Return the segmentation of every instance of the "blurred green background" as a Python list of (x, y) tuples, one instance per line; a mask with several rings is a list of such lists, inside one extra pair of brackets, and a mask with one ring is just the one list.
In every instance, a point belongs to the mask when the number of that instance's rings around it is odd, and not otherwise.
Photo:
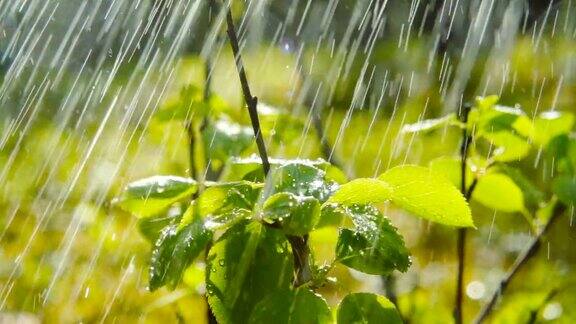
[[(156, 174), (187, 175), (188, 166), (187, 132), (180, 121), (162, 122), (153, 117), (156, 109), (177, 100), (182, 87), (189, 85), (204, 89), (207, 57), (211, 67), (211, 90), (232, 107), (234, 119), (249, 126), (231, 52), (218, 23), (219, 10), (199, 1), (144, 1), (138, 9), (128, 2), (103, 1), (100, 6), (87, 2), (55, 6), (56, 2), (3, 1), (1, 46), (3, 52), (0, 121), (0, 321), (59, 322), (205, 322), (201, 261), (191, 267), (177, 290), (146, 291), (149, 245), (138, 232), (137, 220), (109, 203), (132, 180)], [(531, 115), (550, 109), (576, 112), (576, 3), (551, 1), (545, 5), (528, 1), (390, 1), (382, 11), (383, 1), (347, 1), (272, 1), (234, 2), (234, 11), (245, 37), (243, 53), (252, 89), (262, 102), (282, 109), (295, 117), (286, 131), (281, 123), (265, 123), (271, 156), (285, 158), (325, 158), (316, 129), (309, 124), (310, 106), (320, 111), (327, 140), (334, 148), (334, 155), (349, 177), (371, 177), (397, 164), (425, 164), (439, 156), (458, 156), (460, 132), (445, 129), (425, 135), (400, 135), (402, 125), (456, 110), (463, 102), (472, 102), (476, 95), (499, 94), (503, 105), (519, 105)], [(388, 207), (386, 213), (404, 237), (413, 256), (413, 265), (407, 273), (395, 275), (395, 292), (403, 315), (413, 323), (450, 323), (456, 268), (456, 230), (425, 222)], [(572, 209), (548, 234), (542, 250), (517, 277), (491, 320), (496, 323), (527, 323), (533, 310), (538, 310), (538, 321), (576, 322), (576, 256)], [(472, 231), (468, 243), (465, 314), (469, 321), (530, 237), (529, 228), (521, 214), (497, 213), (474, 203), (472, 208), (477, 230)], [(385, 284), (380, 277), (363, 274), (337, 267), (338, 282), (321, 291), (333, 306), (345, 292), (361, 290), (384, 293)], [(514, 164), (541, 187), (546, 198), (551, 195), (540, 152), (533, 150), (528, 158)], [(329, 260), (336, 237), (336, 230), (321, 230), (310, 238), (318, 261)], [(246, 156), (256, 152), (254, 145), (241, 153)], [(546, 300), (551, 290), (558, 290), (551, 300)]]

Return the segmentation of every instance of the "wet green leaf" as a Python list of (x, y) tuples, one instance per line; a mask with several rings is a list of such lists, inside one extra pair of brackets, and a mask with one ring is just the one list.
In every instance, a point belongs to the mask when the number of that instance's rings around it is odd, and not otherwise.
[[(222, 175), (222, 179), (230, 181), (245, 180), (259, 182), (264, 182), (264, 175), (262, 169), (262, 163), (260, 157), (254, 155), (247, 158), (232, 158), (227, 164)], [(311, 160), (305, 159), (282, 159), (270, 158), (269, 160), (272, 170), (291, 164), (317, 168), (325, 172), (325, 179), (339, 183), (343, 183), (347, 181), (346, 176), (339, 169), (322, 159)]]
[(261, 189), (263, 185), (246, 181), (233, 182), (215, 183), (211, 182), (205, 183), (206, 188), (187, 210), (182, 219), (180, 226), (183, 226), (191, 222), (195, 217), (205, 219), (206, 226), (211, 229), (224, 229), (232, 225), (237, 221), (250, 216), (259, 197)]
[(303, 235), (308, 233), (313, 230), (315, 226), (318, 222), (320, 217), (320, 203), (316, 198), (308, 196), (297, 196), (291, 193), (283, 192), (270, 196), (265, 202), (263, 208), (263, 216), (264, 220), (271, 223), (278, 222), (280, 223), (284, 232), (290, 235)]
[(394, 304), (384, 297), (369, 293), (354, 293), (346, 296), (341, 302), (338, 308), (337, 319), (337, 323), (341, 324), (356, 323), (364, 323), (368, 324), (385, 323), (389, 324), (404, 323)]
[(332, 195), (328, 201), (330, 203), (337, 203), (345, 205), (374, 203), (383, 202), (391, 198), (390, 197), (392, 192), (390, 185), (383, 181), (377, 179), (365, 178), (358, 178), (360, 179), (355, 179), (343, 185)]
[(162, 232), (164, 228), (170, 225), (178, 224), (182, 217), (182, 213), (176, 213), (172, 214), (172, 216), (170, 212), (165, 216), (153, 217), (149, 217), (143, 218), (138, 220), (138, 227), (141, 234), (151, 243), (155, 243)]
[(149, 288), (153, 291), (167, 284), (173, 289), (179, 283), (185, 270), (192, 262), (204, 249), (208, 243), (212, 238), (213, 233), (205, 227), (202, 220), (198, 220), (179, 229), (176, 225), (172, 225), (165, 228), (156, 242), (151, 258)]
[(387, 171), (378, 178), (388, 183), (392, 188), (392, 192), (391, 199), (394, 203), (412, 214), (425, 219), (446, 225), (464, 227), (474, 227), (470, 209), (462, 194), (452, 183), (443, 176), (435, 173), (428, 168), (418, 166), (406, 165), (393, 168)]
[(288, 163), (277, 168), (273, 171), (272, 180), (274, 187), (274, 192), (288, 192), (298, 196), (308, 196), (316, 198), (321, 202), (325, 202), (333, 193), (338, 187), (337, 183), (333, 181), (325, 179), (325, 171), (310, 165), (295, 163)]
[(148, 217), (159, 213), (165, 210), (174, 203), (190, 196), (195, 193), (197, 189), (197, 185), (195, 181), (187, 178), (172, 176), (155, 176), (133, 182), (127, 186), (119, 197), (115, 199), (114, 203), (124, 210), (133, 214), (138, 217)]
[(307, 288), (302, 287), (295, 290), (285, 290), (273, 292), (256, 305), (248, 323), (258, 324), (262, 323), (293, 324), (307, 323), (311, 324), (332, 323), (332, 315), (326, 301), (320, 296), (314, 293)]
[(394, 270), (405, 272), (411, 264), (409, 252), (405, 246), (403, 238), (398, 232), (396, 228), (392, 226), (389, 220), (385, 217), (374, 207), (367, 205), (362, 206), (361, 205), (347, 207), (348, 214), (352, 219), (354, 225), (354, 229), (341, 229), (340, 232), (336, 249), (337, 260), (347, 266), (366, 273), (383, 275), (391, 273)]
[(210, 250), (207, 260), (207, 276), (206, 283), (207, 287), (208, 301), (219, 323), (244, 323), (248, 321), (255, 308), (256, 304), (268, 295), (271, 291), (286, 290), (290, 288), (293, 277), (293, 262), (291, 250), (282, 231), (268, 228), (259, 223), (244, 221), (233, 226), (218, 240)]

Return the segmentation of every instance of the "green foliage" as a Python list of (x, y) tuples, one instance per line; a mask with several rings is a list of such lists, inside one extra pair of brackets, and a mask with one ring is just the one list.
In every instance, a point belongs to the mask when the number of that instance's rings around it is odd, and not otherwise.
[(221, 119), (212, 123), (208, 123), (205, 127), (202, 133), (204, 146), (204, 150), (206, 152), (206, 158), (210, 160), (217, 160), (224, 164), (230, 156), (238, 156), (246, 149), (252, 145), (254, 136), (252, 129), (230, 121), (225, 119)]
[(165, 210), (174, 203), (190, 196), (195, 193), (197, 189), (197, 185), (194, 180), (175, 176), (155, 176), (144, 179), (129, 184), (123, 192), (121, 196), (114, 201), (120, 208), (138, 217), (148, 217), (159, 213)]
[(280, 222), (284, 233), (291, 235), (304, 235), (312, 231), (319, 220), (320, 216), (320, 203), (316, 198), (308, 196), (298, 196), (288, 192), (281, 192), (268, 198), (264, 204), (263, 211), (263, 219), (270, 223)]
[(209, 302), (219, 323), (247, 322), (254, 310), (257, 303), (273, 291), (289, 289), (292, 282), (293, 265), (290, 247), (281, 230), (271, 229), (254, 222), (248, 224), (244, 222), (231, 227), (214, 245), (210, 250), (207, 260), (207, 269), (206, 286)]
[(555, 179), (553, 183), (553, 190), (556, 195), (560, 201), (569, 206), (573, 206), (576, 205), (576, 177), (572, 176), (564, 175)]
[(161, 234), (156, 243), (152, 253), (150, 269), (150, 281), (149, 288), (153, 291), (166, 284), (173, 288), (179, 283), (185, 270), (199, 254), (203, 251), (207, 244), (211, 241), (213, 233), (205, 227), (202, 221), (198, 220), (180, 228), (174, 225), (166, 227)]
[(466, 201), (458, 189), (444, 177), (436, 174), (428, 168), (408, 165), (393, 168), (387, 171), (378, 178), (384, 181), (392, 187), (392, 193), (391, 198), (392, 202), (414, 215), (435, 222), (451, 226), (470, 227), (474, 226), (470, 210)]
[[(131, 183), (117, 200), (118, 206), (140, 217), (139, 228), (147, 239), (154, 242), (150, 270), (150, 290), (166, 286), (175, 288), (198, 255), (205, 255), (205, 282), (209, 305), (220, 323), (246, 322), (253, 323), (332, 323), (332, 314), (325, 300), (313, 290), (335, 280), (330, 277), (335, 262), (367, 274), (389, 275), (395, 270), (406, 272), (411, 265), (410, 254), (399, 231), (378, 208), (387, 203), (423, 219), (453, 227), (474, 227), (471, 210), (460, 189), (462, 158), (441, 157), (431, 161), (428, 167), (404, 165), (391, 168), (376, 178), (360, 178), (347, 181), (342, 171), (323, 160), (296, 160), (270, 159), (271, 173), (265, 177), (259, 156), (239, 157), (252, 145), (253, 133), (251, 129), (231, 121), (224, 110), (206, 110), (213, 102), (197, 104), (199, 93), (189, 89), (181, 95), (180, 107), (189, 102), (185, 115), (181, 107), (172, 112), (172, 116), (190, 121), (192, 106), (207, 122), (201, 126), (204, 157), (220, 175), (218, 181), (197, 183), (189, 179), (172, 176), (158, 176)], [(505, 163), (519, 161), (531, 153), (533, 143), (546, 146), (546, 153), (555, 152), (555, 168), (571, 175), (562, 175), (554, 180), (553, 192), (563, 204), (574, 204), (575, 188), (573, 175), (575, 144), (566, 133), (573, 123), (572, 115), (546, 113), (531, 121), (519, 107), (497, 106), (498, 97), (477, 98), (465, 125), (453, 114), (404, 126), (403, 133), (427, 132), (454, 125), (472, 137), (470, 156), (466, 161), (466, 187), (474, 189), (472, 199), (496, 211), (527, 213), (529, 207), (538, 208), (546, 203), (545, 193), (517, 169)], [(337, 312), (337, 323), (402, 323), (401, 317), (392, 303), (383, 297), (365, 293), (353, 293), (342, 299)], [(309, 234), (323, 227), (334, 232), (332, 252), (334, 256), (327, 265), (316, 264), (314, 254), (306, 245)], [(265, 114), (265, 124), (285, 115), (268, 106), (270, 114)], [(539, 221), (546, 221), (543, 207), (537, 215)]]
[(303, 288), (284, 290), (273, 292), (256, 305), (248, 323), (276, 323), (280, 324), (315, 323), (320, 324), (333, 322), (332, 315), (326, 302), (322, 297), (303, 287)]
[(404, 323), (394, 304), (384, 297), (368, 293), (354, 293), (346, 296), (341, 302), (338, 308), (337, 319), (337, 323), (341, 324), (350, 323), (389, 323), (391, 324)]
[(488, 173), (480, 178), (472, 196), (473, 199), (488, 207), (498, 211), (509, 212), (522, 212), (525, 210), (524, 203), (524, 196), (522, 190), (517, 186), (515, 182), (505, 175), (496, 173)]
[(392, 190), (389, 184), (378, 179), (362, 178), (355, 179), (341, 186), (337, 192), (329, 199), (329, 203), (337, 203), (345, 205), (360, 204), (365, 204), (383, 202), (389, 200), (392, 193)]
[(338, 261), (352, 268), (366, 273), (383, 275), (391, 273), (394, 270), (405, 272), (411, 264), (409, 253), (404, 244), (404, 240), (398, 233), (396, 228), (391, 225), (389, 220), (382, 215), (377, 209), (371, 206), (362, 206), (356, 205), (345, 208), (354, 223), (354, 229), (341, 228), (336, 249), (336, 255)]

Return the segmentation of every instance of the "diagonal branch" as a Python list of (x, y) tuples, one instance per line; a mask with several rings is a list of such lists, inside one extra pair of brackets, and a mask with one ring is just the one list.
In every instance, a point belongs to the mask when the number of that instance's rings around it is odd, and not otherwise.
[(497, 302), (499, 297), (503, 295), (510, 282), (516, 275), (536, 253), (541, 246), (543, 236), (548, 232), (552, 225), (556, 222), (566, 209), (566, 206), (560, 203), (556, 203), (553, 213), (548, 221), (533, 239), (527, 248), (516, 259), (512, 266), (500, 282), (498, 287), (491, 296), (487, 304), (483, 306), (473, 323), (481, 323), (489, 316)]
[(239, 43), (232, 16), (230, 7), (228, 7), (226, 20), (227, 22), (227, 32), (230, 43), (235, 59), (236, 66), (240, 81), (245, 102), (246, 102), (255, 136), (256, 142), (264, 171), (266, 176), (270, 170), (270, 165), (265, 145), (263, 138), (258, 115), (257, 108), (258, 98), (252, 95), (247, 78), (240, 52)]

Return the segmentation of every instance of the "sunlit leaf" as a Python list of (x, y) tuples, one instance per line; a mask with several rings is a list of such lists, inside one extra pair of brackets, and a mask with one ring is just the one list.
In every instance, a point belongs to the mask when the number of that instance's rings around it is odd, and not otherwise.
[(315, 226), (318, 222), (320, 217), (320, 203), (316, 198), (308, 196), (299, 196), (286, 192), (281, 192), (270, 197), (265, 201), (262, 212), (264, 220), (271, 223), (280, 222), (282, 229), (286, 234), (293, 235), (303, 235), (313, 230)]
[(389, 220), (385, 217), (374, 207), (367, 205), (362, 206), (361, 205), (347, 207), (348, 214), (352, 219), (354, 225), (353, 229), (341, 228), (336, 249), (337, 260), (347, 266), (366, 273), (383, 275), (391, 273), (394, 270), (405, 272), (411, 264), (409, 253), (404, 244), (404, 240), (395, 227), (392, 226)]
[(376, 323), (399, 324), (404, 323), (394, 304), (384, 297), (369, 293), (353, 293), (345, 296), (338, 307), (337, 320), (337, 324), (360, 323)]
[(391, 200), (397, 205), (414, 215), (428, 220), (447, 225), (465, 227), (474, 227), (470, 209), (462, 194), (452, 183), (443, 176), (435, 173), (428, 168), (409, 165), (392, 168), (387, 171), (378, 178), (388, 183), (392, 188)]
[(337, 203), (345, 205), (374, 203), (383, 202), (391, 198), (392, 189), (390, 185), (385, 182), (378, 179), (364, 178), (358, 178), (360, 179), (355, 179), (343, 185), (332, 195), (328, 201), (330, 203)]
[(528, 154), (530, 149), (530, 144), (525, 140), (507, 131), (498, 131), (500, 132), (484, 133), (483, 137), (493, 144), (495, 147), (492, 153), (492, 157), (494, 160), (504, 162), (520, 160)]
[(307, 323), (315, 323), (319, 324), (326, 323), (332, 323), (332, 314), (325, 300), (320, 296), (314, 293), (307, 288), (302, 287), (295, 290), (284, 290), (272, 292), (255, 306), (254, 311), (250, 317), (249, 323), (257, 324), (264, 323), (292, 324)]
[(120, 197), (116, 198), (114, 203), (124, 210), (133, 214), (138, 217), (148, 217), (159, 213), (165, 210), (174, 203), (190, 196), (195, 193), (197, 189), (197, 185), (195, 181), (191, 179), (173, 176), (154, 176), (152, 177), (143, 179), (130, 184), (125, 188)]
[(172, 225), (165, 228), (156, 243), (152, 255), (150, 269), (149, 289), (153, 291), (166, 284), (173, 288), (179, 283), (185, 270), (197, 256), (201, 253), (212, 238), (213, 233), (205, 227), (202, 220), (198, 220), (178, 229), (177, 225)]
[(543, 112), (536, 117), (533, 123), (534, 127), (530, 136), (537, 145), (546, 145), (553, 138), (559, 135), (569, 133), (572, 129), (574, 125), (574, 115), (568, 112), (550, 111)]
[(472, 198), (484, 205), (495, 210), (506, 212), (521, 212), (525, 209), (524, 204), (524, 197), (522, 192), (515, 182), (507, 176), (503, 174), (493, 173), (488, 173), (480, 178), (476, 187), (473, 193)]
[(257, 303), (273, 291), (290, 289), (293, 277), (293, 262), (291, 250), (282, 231), (268, 228), (256, 222), (249, 223), (245, 221), (237, 224), (230, 228), (211, 248), (207, 260), (206, 280), (208, 301), (219, 323), (247, 323)]
[[(430, 161), (429, 166), (430, 170), (435, 173), (441, 175), (445, 177), (457, 188), (461, 188), (461, 162), (459, 158), (449, 157), (441, 157)], [(472, 183), (474, 176), (470, 166), (471, 162), (469, 158), (466, 170), (466, 182), (467, 188)]]

